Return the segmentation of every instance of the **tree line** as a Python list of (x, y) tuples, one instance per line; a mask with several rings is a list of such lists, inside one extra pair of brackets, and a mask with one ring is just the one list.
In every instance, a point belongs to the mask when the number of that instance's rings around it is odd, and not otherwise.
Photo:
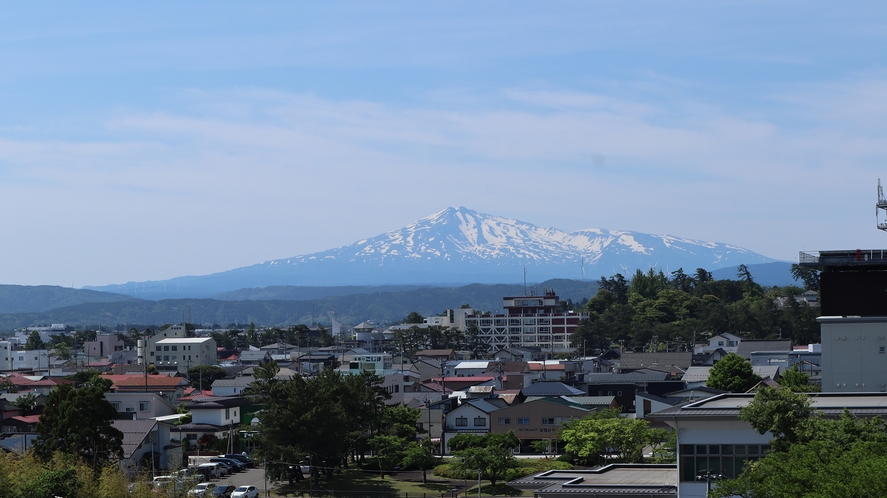
[[(694, 340), (728, 331), (751, 339), (788, 338), (799, 344), (819, 342), (818, 308), (798, 303), (793, 296), (803, 293), (805, 289), (797, 286), (766, 287), (757, 283), (745, 265), (739, 265), (736, 280), (714, 280), (710, 272), (700, 268), (692, 276), (679, 269), (666, 276), (661, 270), (637, 271), (630, 281), (620, 274), (600, 279), (600, 290), (584, 306), (590, 317), (582, 322), (572, 338), (574, 346), (591, 352), (605, 349), (614, 344), (621, 344), (628, 349), (638, 351), (689, 350)], [(819, 281), (805, 273), (804, 283), (812, 285)]]

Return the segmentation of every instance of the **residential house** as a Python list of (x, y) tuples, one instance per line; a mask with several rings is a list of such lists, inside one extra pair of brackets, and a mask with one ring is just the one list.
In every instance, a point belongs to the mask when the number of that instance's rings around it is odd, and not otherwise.
[(212, 395), (221, 397), (228, 396), (234, 396), (239, 395), (254, 382), (254, 378), (250, 376), (240, 376), (238, 377), (215, 380), (212, 384)]
[(170, 401), (164, 396), (158, 393), (148, 392), (109, 392), (105, 394), (105, 399), (112, 404), (119, 414), (118, 418), (122, 419), (145, 420), (157, 417), (171, 415), (176, 413), (176, 409)]
[(184, 395), (184, 389), (189, 386), (189, 382), (183, 377), (163, 375), (150, 375), (126, 374), (122, 375), (110, 374), (102, 374), (102, 378), (110, 379), (112, 382), (111, 392), (142, 392), (155, 393), (164, 395), (169, 399), (178, 399)]
[(130, 479), (143, 474), (153, 474), (162, 469), (174, 469), (182, 466), (182, 454), (181, 445), (170, 443), (171, 435), (171, 425), (155, 420), (115, 420), (112, 425), (123, 433), (123, 458), (118, 462), (120, 467)]
[[(489, 400), (469, 400), (445, 414), (445, 428), (444, 443), (446, 447), (450, 439), (460, 433), (470, 433), (482, 435), (490, 432), (490, 424), (491, 418), (490, 414), (502, 408), (503, 407), (493, 403)], [(449, 452), (448, 446), (446, 451)]]
[(764, 351), (769, 352), (789, 352), (793, 351), (792, 343), (791, 339), (775, 339), (771, 340), (742, 340), (737, 348), (736, 353), (749, 361), (753, 352), (760, 352)]
[(614, 361), (617, 365), (619, 373), (628, 373), (643, 369), (664, 372), (673, 376), (679, 376), (688, 368), (692, 365), (693, 353), (689, 352), (668, 352), (640, 353), (628, 352), (621, 355), (619, 359)]
[(576, 385), (584, 386), (589, 396), (614, 396), (620, 408), (623, 413), (635, 413), (636, 393), (645, 392), (661, 396), (669, 392), (684, 389), (684, 381), (676, 380), (668, 380), (668, 374), (649, 370), (640, 370), (632, 373), (622, 374), (611, 374), (605, 373), (595, 374), (589, 373), (584, 375), (584, 382)]
[(728, 353), (735, 353), (740, 343), (745, 340), (745, 338), (736, 334), (725, 332), (711, 337), (707, 345), (701, 344), (697, 344), (694, 348), (694, 353), (699, 354), (707, 354), (717, 349), (721, 349)]
[(242, 420), (244, 408), (250, 403), (247, 399), (237, 396), (222, 397), (199, 395), (194, 397), (186, 407), (192, 414), (192, 423), (178, 425), (172, 429), (174, 438), (178, 440), (187, 439), (192, 442), (207, 434), (220, 438), (227, 437), (231, 432), (236, 431)]
[(564, 423), (587, 416), (592, 410), (582, 404), (571, 402), (569, 398), (553, 397), (544, 397), (507, 406), (496, 411), (492, 416), (491, 433), (507, 433), (512, 430), (521, 442), (519, 453), (538, 453), (530, 446), (534, 441), (546, 440), (550, 442), (550, 453), (559, 452), (558, 434)]

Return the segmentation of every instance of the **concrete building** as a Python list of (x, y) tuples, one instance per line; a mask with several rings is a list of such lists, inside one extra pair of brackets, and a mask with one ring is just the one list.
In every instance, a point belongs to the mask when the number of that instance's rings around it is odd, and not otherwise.
[(504, 314), (470, 314), (465, 316), (465, 329), (477, 328), (481, 338), (491, 352), (517, 346), (539, 347), (546, 352), (564, 352), (573, 350), (570, 339), (582, 319), (587, 319), (588, 315), (583, 313), (565, 312), (560, 311), (560, 300), (553, 290), (546, 290), (542, 296), (503, 297)]
[(821, 332), (822, 389), (826, 392), (887, 392), (887, 295), (884, 291), (887, 286), (887, 253), (883, 250), (857, 250), (846, 251), (824, 251), (817, 253), (800, 253), (800, 266), (820, 270), (821, 317), (817, 319), (820, 324)]
[[(762, 458), (770, 447), (771, 433), (760, 434), (748, 423), (739, 419), (739, 410), (749, 404), (755, 395), (749, 394), (722, 394), (677, 407), (669, 408), (647, 415), (647, 419), (655, 419), (670, 425), (677, 435), (678, 461), (678, 495), (682, 498), (704, 498), (707, 494), (707, 483), (696, 479), (703, 472), (715, 472), (734, 479), (749, 462)], [(855, 393), (851, 394), (821, 393), (811, 395), (812, 406), (822, 415), (828, 417), (838, 417), (847, 409), (853, 416), (870, 417), (887, 415), (887, 395), (878, 393)]]
[(216, 341), (210, 337), (202, 337), (182, 338), (176, 337), (174, 338), (165, 338), (155, 342), (153, 350), (155, 367), (159, 370), (176, 370), (182, 373), (187, 373), (188, 369), (197, 366), (209, 366), (217, 364)]
[(97, 360), (101, 358), (108, 358), (115, 352), (121, 352), (124, 348), (124, 342), (118, 338), (116, 334), (104, 334), (102, 335), (97, 335), (96, 340), (84, 342), (84, 352), (86, 356)]
[(185, 325), (172, 325), (166, 329), (158, 332), (153, 336), (147, 339), (146, 347), (147, 361), (150, 365), (155, 362), (155, 346), (158, 341), (169, 338), (187, 338), (187, 331)]
[(13, 341), (0, 341), (0, 371), (47, 371), (49, 368), (49, 360), (48, 351), (44, 349), (38, 350), (30, 350), (16, 349), (17, 343)]

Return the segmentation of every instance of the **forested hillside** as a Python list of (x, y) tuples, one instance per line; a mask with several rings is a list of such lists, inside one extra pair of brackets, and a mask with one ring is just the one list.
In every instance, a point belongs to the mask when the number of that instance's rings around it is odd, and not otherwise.
[[(699, 269), (691, 276), (678, 269), (669, 276), (660, 271), (637, 272), (629, 282), (621, 275), (601, 279), (599, 292), (585, 305), (590, 317), (575, 334), (574, 345), (584, 341), (590, 352), (592, 347), (601, 348), (622, 342), (626, 348), (638, 350), (686, 350), (694, 340), (698, 342), (711, 334), (730, 332), (752, 339), (791, 338), (796, 345), (819, 342), (818, 308), (797, 303), (793, 297), (805, 291), (797, 286), (767, 287), (757, 284), (746, 266), (739, 266), (736, 280), (715, 280), (709, 272)], [(815, 287), (815, 276), (805, 275), (803, 282)]]
[(117, 294), (87, 290), (45, 285), (37, 286), (9, 285), (0, 285), (0, 313), (42, 312), (62, 307), (71, 306), (92, 302), (115, 302), (132, 300), (133, 298)]
[[(276, 326), (316, 323), (330, 324), (327, 312), (334, 310), (340, 323), (358, 323), (369, 320), (380, 324), (401, 322), (412, 310), (427, 316), (441, 313), (446, 309), (469, 305), (481, 311), (501, 311), (503, 296), (524, 295), (523, 285), (482, 285), (478, 284), (455, 288), (428, 287), (399, 292), (375, 292), (357, 295), (335, 296), (306, 300), (252, 300), (236, 301), (205, 299), (184, 299), (153, 301), (135, 300), (112, 303), (90, 303), (56, 309), (47, 312), (6, 314), (0, 315), (0, 332), (31, 325), (57, 323), (86, 326), (127, 324), (156, 325), (186, 321), (197, 324), (226, 326), (231, 323)], [(534, 286), (538, 294), (546, 288), (552, 288), (566, 301), (574, 306), (579, 306), (598, 291), (598, 282), (566, 280), (552, 280)]]

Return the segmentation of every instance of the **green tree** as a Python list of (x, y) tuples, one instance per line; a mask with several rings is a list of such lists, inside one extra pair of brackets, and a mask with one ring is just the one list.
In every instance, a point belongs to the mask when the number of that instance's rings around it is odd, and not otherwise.
[(755, 395), (754, 399), (745, 407), (740, 410), (740, 419), (750, 423), (759, 434), (770, 432), (773, 436), (772, 444), (775, 449), (782, 450), (793, 444), (803, 441), (808, 432), (808, 423), (815, 412), (810, 399), (806, 394), (793, 392), (788, 389), (777, 389), (763, 386)]
[(381, 386), (382, 380), (372, 374), (345, 375), (328, 368), (318, 375), (309, 379), (297, 375), (291, 380), (271, 381), (255, 389), (266, 391), (264, 408), (260, 415), (259, 433), (256, 438), (259, 456), (275, 462), (297, 462), (310, 458), (315, 466), (322, 467), (327, 477), (332, 477), (333, 471), (348, 455), (371, 437), (378, 421), (387, 393)]
[(72, 355), (70, 347), (65, 343), (63, 342), (59, 342), (54, 344), (54, 357), (67, 361), (71, 359)]
[(433, 453), (433, 445), (430, 439), (426, 438), (417, 442), (413, 441), (408, 444), (404, 451), (402, 463), (405, 467), (416, 467), (422, 470), (423, 480), (423, 484), (427, 484), (427, 469), (432, 468), (438, 460)]
[(71, 384), (64, 384), (57, 387), (51, 392), (44, 407), (44, 411), (37, 425), (38, 436), (34, 444), (34, 452), (45, 461), (49, 460), (56, 451), (77, 457), (97, 472), (105, 465), (114, 459), (122, 456), (122, 432), (112, 426), (112, 422), (117, 416), (117, 410), (104, 398), (105, 385), (98, 383), (86, 383), (78, 387)]
[(791, 265), (791, 269), (790, 269), (792, 276), (795, 281), (802, 281), (806, 290), (812, 290), (818, 292), (820, 289), (820, 275), (818, 270), (800, 266), (800, 265), (796, 263)]
[(77, 475), (76, 469), (70, 468), (57, 470), (46, 470), (40, 473), (34, 481), (29, 485), (28, 495), (32, 498), (76, 497), (83, 486)]
[(420, 324), (424, 323), (424, 317), (420, 314), (412, 310), (406, 317), (404, 323), (409, 324)]
[(800, 370), (797, 364), (783, 373), (780, 379), (780, 385), (794, 392), (804, 393), (821, 391), (821, 387), (810, 382), (810, 375)]
[(391, 469), (403, 460), (404, 456), (404, 451), (408, 441), (404, 438), (393, 435), (388, 435), (380, 434), (369, 439), (369, 445), (375, 453), (377, 464), (378, 464), (380, 477), (384, 479), (384, 469)]
[(746, 392), (760, 382), (761, 378), (753, 372), (750, 362), (741, 356), (735, 353), (730, 353), (716, 362), (710, 370), (706, 386), (711, 388), (718, 389), (730, 392), (742, 393)]
[[(588, 465), (601, 465), (606, 462), (641, 463), (643, 459), (643, 450), (650, 440), (648, 423), (644, 420), (623, 418), (619, 416), (619, 411), (614, 409), (601, 411), (580, 419), (573, 420), (565, 424), (559, 434), (566, 451), (575, 455)], [(615, 458), (607, 459), (610, 454), (615, 454)]]
[(517, 462), (513, 454), (513, 449), (519, 446), (520, 441), (512, 432), (504, 434), (498, 433), (490, 433), (484, 436), (464, 434), (469, 437), (460, 438), (454, 445), (452, 441), (463, 434), (450, 439), (450, 449), (462, 448), (454, 451), (453, 468), (464, 476), (480, 472), (482, 477), (491, 482), (495, 486), (498, 481), (506, 477), (508, 470), (517, 467)]
[(25, 350), (38, 350), (44, 348), (44, 344), (41, 338), (39, 333), (35, 330), (30, 333), (26, 342), (25, 346)]
[(204, 389), (208, 389), (216, 379), (223, 379), (227, 377), (227, 372), (219, 366), (215, 365), (199, 365), (188, 369), (187, 374), (191, 387), (199, 387)]

